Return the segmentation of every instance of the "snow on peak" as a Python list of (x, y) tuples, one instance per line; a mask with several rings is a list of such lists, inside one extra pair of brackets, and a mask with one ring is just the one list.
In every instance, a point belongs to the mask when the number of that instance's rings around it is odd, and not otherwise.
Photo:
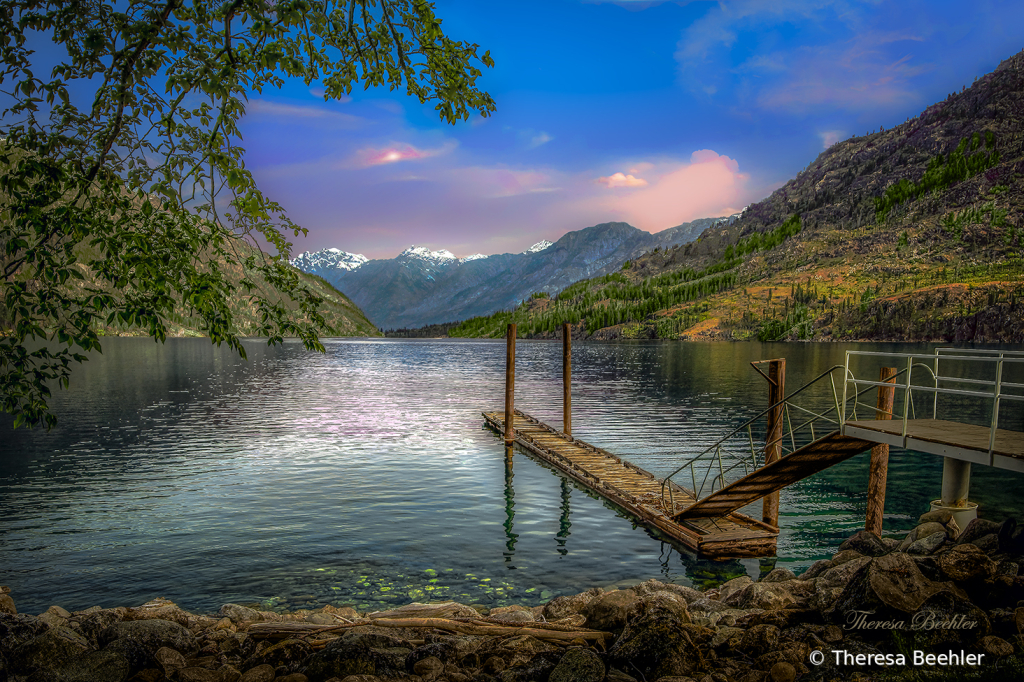
[(447, 250), (443, 249), (436, 251), (431, 251), (425, 247), (418, 247), (413, 245), (401, 253), (398, 257), (414, 257), (438, 265), (458, 260), (454, 254)]
[(479, 253), (471, 255), (458, 259), (462, 263), (475, 260), (487, 258), (489, 256)]
[(336, 248), (329, 248), (314, 252), (305, 252), (290, 261), (293, 266), (301, 270), (314, 273), (329, 270), (355, 270), (370, 260), (362, 254), (349, 253)]
[(553, 243), (546, 240), (542, 240), (521, 253), (536, 253), (544, 250), (553, 245)]

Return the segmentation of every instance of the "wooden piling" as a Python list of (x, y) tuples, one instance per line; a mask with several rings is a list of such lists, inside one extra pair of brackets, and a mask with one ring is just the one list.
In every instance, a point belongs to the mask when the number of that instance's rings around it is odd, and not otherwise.
[[(878, 444), (873, 446), (871, 451), (866, 520), (865, 529), (881, 537), (882, 533), (889, 449), (889, 444)], [(878, 387), (876, 420), (891, 420), (895, 394), (895, 387)], [(879, 382), (895, 383), (896, 368), (884, 367), (880, 370)]]
[(515, 368), (515, 345), (517, 330), (516, 323), (509, 323), (507, 327), (506, 379), (505, 384), (505, 424), (504, 439), (506, 445), (510, 445), (514, 440), (513, 422), (514, 418), (514, 390)]
[[(784, 405), (778, 405), (770, 410), (767, 415), (768, 421), (767, 440), (765, 454), (765, 465), (781, 459), (783, 431), (783, 422), (785, 414)], [(769, 405), (775, 405), (783, 400), (785, 393), (785, 358), (769, 360)], [(780, 492), (773, 492), (763, 498), (763, 522), (778, 527)]]
[(569, 323), (563, 323), (563, 432), (567, 435), (571, 436), (571, 327)]

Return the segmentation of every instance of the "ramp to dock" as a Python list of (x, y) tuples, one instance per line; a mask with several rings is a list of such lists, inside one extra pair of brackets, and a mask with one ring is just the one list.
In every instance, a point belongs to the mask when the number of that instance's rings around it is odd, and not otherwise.
[(832, 466), (872, 447), (874, 443), (859, 438), (844, 436), (836, 431), (814, 441), (773, 462), (762, 467), (715, 492), (674, 515), (673, 519), (677, 521), (702, 518), (709, 519), (724, 515)]
[[(520, 411), (514, 410), (513, 433), (515, 442), (531, 454), (608, 500), (647, 527), (669, 537), (708, 557), (746, 557), (774, 555), (778, 528), (731, 510), (719, 515), (688, 519), (672, 519), (670, 507), (693, 506), (696, 502), (692, 492), (670, 481), (666, 487), (668, 500), (662, 498), (663, 483), (652, 474), (602, 449), (567, 435)], [(504, 412), (484, 412), (483, 416), (491, 428), (502, 434), (505, 428)]]

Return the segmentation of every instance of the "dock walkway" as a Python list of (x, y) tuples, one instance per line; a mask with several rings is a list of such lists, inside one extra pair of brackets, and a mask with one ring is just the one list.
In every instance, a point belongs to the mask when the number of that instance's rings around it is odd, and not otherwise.
[[(673, 502), (676, 510), (694, 505), (696, 501), (691, 492), (673, 482), (669, 483), (671, 499), (667, 505), (662, 496), (662, 481), (643, 469), (593, 445), (567, 435), (519, 410), (515, 410), (513, 433), (516, 443), (533, 455), (611, 502), (643, 524), (709, 557), (769, 556), (774, 554), (778, 528), (734, 511), (714, 517), (673, 520), (669, 507)], [(486, 422), (501, 435), (505, 431), (504, 412), (483, 412)]]

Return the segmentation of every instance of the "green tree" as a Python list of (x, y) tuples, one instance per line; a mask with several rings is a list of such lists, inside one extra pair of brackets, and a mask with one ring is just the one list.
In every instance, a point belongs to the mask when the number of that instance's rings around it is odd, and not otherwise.
[[(17, 426), (57, 422), (46, 406), (51, 382), (66, 387), (72, 366), (100, 347), (98, 331), (105, 325), (140, 328), (159, 341), (165, 339), (169, 316), (189, 316), (211, 340), (245, 354), (233, 325), (229, 301), (242, 297), (260, 313), (262, 335), (277, 344), (286, 336), (298, 336), (309, 349), (324, 350), (317, 336), (327, 328), (317, 309), (320, 299), (303, 287), (288, 262), (288, 236), (303, 233), (278, 204), (260, 192), (244, 163), (237, 126), (251, 94), (282, 85), (288, 77), (323, 84), (326, 100), (349, 94), (354, 85), (400, 89), (423, 102), (434, 102), (440, 118), (450, 123), (495, 110), (493, 99), (474, 85), (484, 66), (494, 66), (488, 52), (445, 36), (431, 3), (424, 0), (276, 0), (73, 1), (0, 0), (0, 269), (0, 401)], [(50, 38), (62, 57), (48, 78), (41, 76), (32, 48), (40, 36)], [(230, 270), (244, 272), (238, 287), (226, 276)]]

